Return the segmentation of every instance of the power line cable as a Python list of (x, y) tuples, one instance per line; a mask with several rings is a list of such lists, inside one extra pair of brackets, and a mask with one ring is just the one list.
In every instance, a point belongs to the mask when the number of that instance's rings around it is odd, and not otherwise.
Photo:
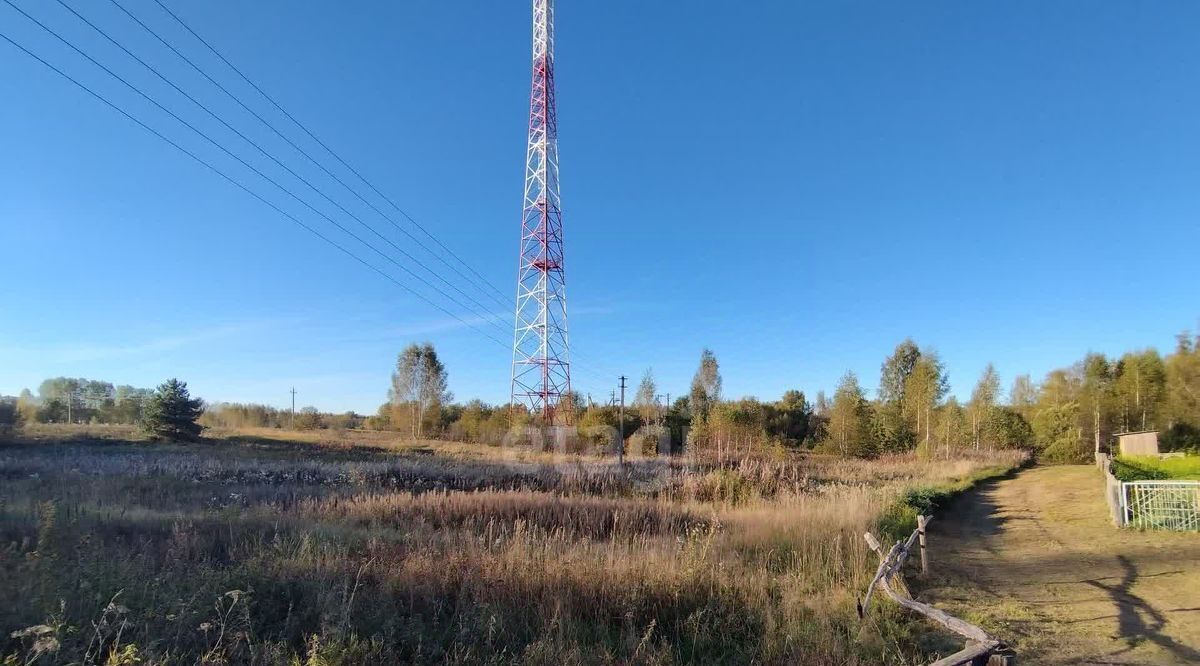
[[(357, 170), (348, 163), (332, 149), (321, 140), (310, 130), (292, 115), (287, 110), (256, 83), (223, 55), (207, 40), (189, 25), (166, 5), (160, 0), (154, 0), (156, 4), (173, 19), (206, 48), (219, 59), (243, 80), (255, 90), (279, 112), (290, 121), (316, 143), (333, 157), (360, 180), (378, 196), (383, 199), (417, 228), (429, 238), (435, 242), (465, 267), (495, 293), (500, 295), (502, 299), (506, 297), (494, 285), (460, 257), (435, 236), (405, 211), (393, 200), (381, 191), (369, 180)], [(286, 142), (302, 155), (322, 170), (341, 185), (351, 192), (352, 192), (381, 216), (383, 216), (393, 223), (390, 217), (386, 217), (383, 213), (369, 203), (355, 190), (333, 174), (298, 145), (293, 142), (268, 121), (263, 118), (238, 97), (231, 92), (213, 78), (184, 54), (180, 53), (172, 44), (131, 12), (117, 0), (109, 0), (114, 5), (124, 12), (144, 29), (153, 35), (169, 49), (183, 60), (206, 79), (214, 85), (251, 114)], [(512, 301), (499, 300), (499, 304), (505, 307), (512, 307)], [(589, 368), (572, 364), (572, 367), (578, 367), (581, 371), (589, 373)], [(425, 246), (421, 245), (418, 240), (418, 244), (427, 251), (431, 251)], [(581, 355), (576, 353), (576, 361), (580, 360)], [(616, 376), (617, 372), (612, 372), (613, 376)], [(456, 270), (461, 277), (462, 274)]]
[[(499, 304), (507, 308), (512, 308), (512, 302), (494, 285), (397, 204), (311, 131), (199, 34), (187, 23), (160, 0), (155, 0), (159, 7), (264, 98), (277, 110), (363, 183), (372, 191), (469, 271), (498, 297)], [(299, 152), (366, 203), (366, 199), (322, 165), (210, 76), (162, 37), (115, 0), (110, 1), (215, 85), (262, 122)], [(373, 206), (373, 210), (396, 224), (393, 220)], [(452, 269), (465, 279), (469, 279), (456, 269)]]
[[(270, 95), (245, 74), (161, 0), (155, 0), (161, 9), (264, 98), (277, 110), (369, 188), (466, 268), (502, 299), (506, 298), (497, 288), (405, 211), (392, 199), (385, 194), (298, 120)], [(116, 0), (109, 1), (117, 7), (218, 88), (327, 174), (382, 216), (395, 224), (394, 220), (385, 215), (281, 132), (208, 74), (157, 32), (152, 29)], [(508, 309), (512, 307), (511, 301), (499, 300), (500, 304)], [(572, 365), (587, 372), (588, 368)], [(575, 354), (577, 362), (580, 355)], [(429, 251), (422, 243), (423, 248)]]
[(68, 74), (0, 31), (0, 38), (78, 87), (96, 99), (219, 176), (294, 223), (298, 225), (353, 259), (430, 305), (504, 347), (508, 345), (475, 326), (379, 268), (363, 259), (345, 247), (281, 208), (247, 186), (123, 109), (107, 98)]
[[(221, 91), (326, 174), (427, 252), (473, 286), (480, 286), (443, 257), (405, 229), (393, 218), (382, 211), (293, 141), (248, 105), (239, 97), (230, 91), (161, 35), (116, 0), (109, 1)], [(428, 235), (429, 233), (410, 217), (410, 221)], [(499, 304), (507, 309), (512, 305), (500, 299)], [(485, 289), (481, 290), (495, 300), (495, 296)], [(450, 252), (459, 262), (464, 263), (457, 256)], [(447, 248), (438, 241), (439, 245), (449, 252)], [(399, 211), (407, 217), (404, 211)]]
[(50, 28), (24, 11), (10, 0), (3, 1), (48, 33), (148, 101), (223, 152), (307, 208), (349, 235), (362, 244), (459, 307), (469, 311), (472, 310), (425, 279), (357, 235), (243, 159), (157, 101)]
[(344, 207), (311, 182), (286, 165), (256, 142), (247, 136), (156, 69), (62, 0), (55, 0), (62, 6), (104, 38), (121, 50), (179, 93), (287, 172), (299, 180), (331, 204), (369, 230), (397, 251), (456, 291), (481, 309), (473, 313), (494, 319), (498, 317), (489, 307), (483, 304), (409, 253), (381, 234), (370, 225)]
[[(13, 45), (147, 130), (305, 229), (412, 294), (492, 341), (506, 348), (510, 346), (391, 276), (285, 211), (196, 155), (142, 122), (94, 91), (6, 36), (0, 35)], [(349, 230), (223, 146), (76, 46), (8, 0), (4, 2), (64, 44), (223, 152), (357, 241), (460, 307), (470, 309)], [(583, 373), (607, 379), (607, 375), (578, 363), (578, 358), (572, 366)], [(146, 63), (110, 38), (116, 45), (162, 78), (166, 79)], [(168, 80), (166, 81), (200, 107), (208, 109)], [(235, 129), (229, 128), (253, 145), (251, 141)], [(103, 34), (98, 28), (85, 20), (92, 27)], [(371, 227), (360, 220), (358, 221), (374, 231)]]

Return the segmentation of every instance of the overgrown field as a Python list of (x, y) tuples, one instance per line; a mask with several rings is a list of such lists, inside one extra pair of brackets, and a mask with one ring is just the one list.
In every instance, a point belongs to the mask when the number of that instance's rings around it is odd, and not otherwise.
[(348, 433), (323, 442), (288, 442), (255, 434), (187, 446), (118, 441), (123, 432), (65, 439), (50, 429), (25, 442), (0, 447), (0, 660), (11, 654), (16, 663), (255, 663), (259, 664), (478, 663), (906, 663), (922, 659), (915, 636), (923, 627), (885, 606), (860, 623), (854, 607), (876, 564), (860, 536), (868, 530), (909, 528), (917, 504), (937, 502), (939, 492), (1020, 464), (1016, 452), (977, 453), (947, 461), (896, 457), (866, 461), (786, 454), (715, 464), (640, 460), (621, 470), (609, 461), (445, 444), (386, 445), (381, 435)]

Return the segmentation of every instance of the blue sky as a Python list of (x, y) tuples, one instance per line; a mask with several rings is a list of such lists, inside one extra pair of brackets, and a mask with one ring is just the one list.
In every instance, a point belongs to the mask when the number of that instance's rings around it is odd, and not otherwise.
[[(830, 389), (848, 368), (874, 388), (882, 358), (906, 335), (937, 349), (947, 362), (954, 391), (965, 396), (986, 362), (994, 361), (1004, 380), (1069, 364), (1085, 352), (1171, 346), (1175, 332), (1196, 326), (1200, 197), (1200, 44), (1194, 38), (1200, 5), (1186, 2), (687, 3), (559, 1), (557, 80), (571, 334), (579, 390), (605, 397), (621, 371), (634, 379), (653, 366), (662, 392), (685, 392), (703, 346), (718, 353), (727, 394), (774, 398), (787, 388)], [(370, 412), (384, 399), (394, 355), (409, 341), (435, 342), (459, 398), (507, 399), (510, 352), (353, 262), (13, 49), (0, 42), (0, 260), (0, 392), (9, 394), (64, 373), (144, 386), (178, 375), (206, 399), (286, 404), (294, 384), (299, 404)], [(169, 5), (337, 151), (507, 295), (515, 278), (529, 72), (529, 8), (522, 2), (167, 1)], [(254, 178), (5, 6), (0, 6), (0, 29), (191, 148), (253, 184)], [(287, 148), (106, 2), (69, 3), (273, 152)], [(237, 140), (53, 2), (14, 1), (179, 113), (232, 146)], [(270, 111), (148, 0), (120, 0), (266, 114)], [(254, 187), (290, 211), (295, 207), (260, 181)]]

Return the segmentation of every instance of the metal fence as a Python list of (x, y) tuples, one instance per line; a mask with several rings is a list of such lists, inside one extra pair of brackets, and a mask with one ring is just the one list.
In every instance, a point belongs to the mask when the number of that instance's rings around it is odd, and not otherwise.
[(1113, 522), (1119, 527), (1129, 527), (1186, 531), (1200, 531), (1200, 481), (1168, 481), (1154, 480), (1127, 482), (1120, 481), (1112, 473), (1112, 457), (1105, 453), (1096, 453), (1096, 463), (1105, 475), (1105, 495)]
[(1124, 525), (1132, 527), (1187, 531), (1200, 531), (1200, 481), (1137, 481), (1121, 483)]

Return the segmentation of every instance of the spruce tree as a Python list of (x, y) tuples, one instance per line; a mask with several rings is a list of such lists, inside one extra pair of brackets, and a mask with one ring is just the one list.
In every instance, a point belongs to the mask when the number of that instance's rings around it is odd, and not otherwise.
[(185, 382), (172, 378), (159, 386), (147, 402), (142, 416), (142, 427), (148, 435), (155, 439), (163, 439), (175, 441), (196, 441), (203, 427), (196, 422), (203, 411), (203, 400), (191, 398)]

